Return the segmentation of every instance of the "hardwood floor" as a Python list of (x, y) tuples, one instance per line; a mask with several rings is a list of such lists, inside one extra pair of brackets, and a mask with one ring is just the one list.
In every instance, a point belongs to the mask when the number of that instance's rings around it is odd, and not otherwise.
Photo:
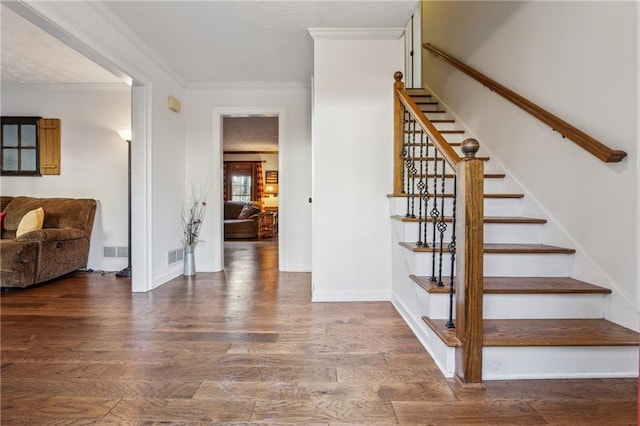
[(2, 291), (1, 301), (1, 424), (238, 424), (257, 423), (310, 425), (347, 424), (603, 424), (636, 424), (637, 380), (559, 380), (487, 382), (484, 390), (465, 390), (443, 376), (390, 303), (310, 303), (310, 273), (278, 273), (276, 242), (227, 242), (226, 271), (219, 273), (199, 273), (194, 279), (180, 277), (147, 294), (131, 294), (128, 280), (108, 275), (78, 272), (69, 278), (23, 290)]

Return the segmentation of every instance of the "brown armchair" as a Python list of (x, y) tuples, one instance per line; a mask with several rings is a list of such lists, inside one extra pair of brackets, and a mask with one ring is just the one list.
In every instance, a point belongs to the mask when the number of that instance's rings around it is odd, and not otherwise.
[[(90, 240), (96, 209), (96, 201), (92, 199), (13, 197), (3, 196), (1, 200), (2, 211), (6, 212), (3, 222), (2, 237), (0, 241), (0, 278), (2, 287), (24, 287), (52, 279), (87, 266)], [(16, 237), (16, 231), (23, 216), (30, 211), (40, 207), (44, 208), (44, 221), (42, 229), (29, 232)]]

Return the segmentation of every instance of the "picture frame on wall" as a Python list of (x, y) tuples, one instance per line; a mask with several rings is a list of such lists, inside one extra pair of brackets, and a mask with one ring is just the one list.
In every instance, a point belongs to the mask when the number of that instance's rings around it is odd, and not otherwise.
[(265, 183), (268, 184), (278, 184), (278, 171), (276, 170), (268, 170), (266, 171), (265, 172)]

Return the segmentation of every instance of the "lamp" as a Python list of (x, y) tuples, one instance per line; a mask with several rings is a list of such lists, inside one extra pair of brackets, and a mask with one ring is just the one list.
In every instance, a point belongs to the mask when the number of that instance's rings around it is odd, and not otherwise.
[(277, 184), (267, 184), (266, 186), (265, 184), (264, 193), (265, 195), (269, 195), (271, 197), (277, 196), (278, 191)]
[(128, 148), (128, 263), (127, 267), (116, 273), (117, 277), (132, 277), (131, 266), (131, 141), (132, 137), (130, 129), (120, 129), (116, 131), (122, 139), (127, 142)]

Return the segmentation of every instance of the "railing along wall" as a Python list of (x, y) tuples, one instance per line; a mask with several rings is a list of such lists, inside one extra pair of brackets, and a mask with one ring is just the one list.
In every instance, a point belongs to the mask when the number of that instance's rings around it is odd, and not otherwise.
[[(464, 384), (480, 383), (482, 376), (482, 318), (483, 252), (483, 189), (484, 167), (482, 161), (475, 157), (480, 145), (473, 139), (466, 139), (462, 145), (463, 158), (454, 150), (405, 90), (401, 72), (395, 72), (394, 78), (394, 196), (406, 197), (406, 217), (416, 221), (418, 225), (415, 246), (416, 250), (429, 253), (429, 280), (442, 288), (448, 280), (449, 292), (449, 311), (446, 325), (456, 336), (460, 343), (456, 350), (456, 375)], [(455, 297), (455, 321), (454, 316), (454, 293)]]
[(592, 137), (522, 96), (506, 87), (439, 49), (428, 43), (424, 43), (422, 47), (433, 54), (479, 82), (494, 92), (500, 95), (522, 109), (549, 126), (560, 134), (563, 138), (567, 138), (599, 159), (605, 162), (619, 162), (628, 155), (625, 151), (612, 149), (606, 145)]

